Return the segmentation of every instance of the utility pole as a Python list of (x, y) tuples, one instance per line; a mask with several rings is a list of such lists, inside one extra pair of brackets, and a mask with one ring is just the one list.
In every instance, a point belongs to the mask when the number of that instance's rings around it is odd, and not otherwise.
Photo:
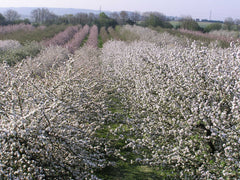
[(210, 10), (209, 20), (212, 20), (212, 10)]

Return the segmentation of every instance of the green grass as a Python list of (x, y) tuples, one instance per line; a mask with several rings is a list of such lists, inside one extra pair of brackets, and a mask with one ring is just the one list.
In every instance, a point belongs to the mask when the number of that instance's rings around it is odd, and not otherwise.
[(89, 35), (85, 36), (85, 37), (82, 42), (81, 41), (80, 47), (82, 47), (87, 43)]
[(212, 22), (198, 22), (199, 26), (203, 28), (204, 28), (209, 25), (214, 23)]
[[(212, 22), (197, 22), (201, 28), (205, 28), (207, 25), (212, 24), (214, 23)], [(174, 27), (175, 28), (179, 26), (180, 24), (180, 22), (178, 21), (170, 21), (170, 25), (171, 23)]]
[(170, 21), (170, 24), (172, 24), (174, 28), (175, 28), (180, 25), (180, 22), (178, 21)]
[(108, 180), (112, 179), (117, 180), (155, 180), (170, 179), (174, 179), (175, 176), (176, 178), (176, 173), (172, 172), (168, 170), (146, 166), (138, 165), (132, 165), (129, 163), (124, 162), (122, 161), (118, 161), (116, 167), (107, 167), (98, 172), (97, 173), (98, 177), (104, 179)]
[(101, 36), (99, 34), (98, 39), (98, 48), (102, 48), (103, 46), (103, 42)]
[[(95, 171), (98, 178), (109, 180), (133, 180), (137, 179), (142, 180), (171, 179), (178, 176), (176, 173), (172, 172), (172, 170), (166, 167), (153, 167), (146, 165), (140, 164), (134, 161), (138, 158), (143, 159), (143, 156), (134, 152), (131, 147), (124, 147), (128, 144), (128, 139), (137, 139), (134, 136), (130, 135), (130, 130), (132, 126), (126, 122), (126, 119), (130, 117), (129, 113), (130, 109), (125, 107), (122, 101), (121, 95), (117, 91), (113, 89), (114, 90), (107, 90), (107, 95), (105, 99), (108, 109), (111, 113), (112, 117), (111, 121), (106, 121), (102, 127), (96, 131), (95, 136), (99, 138), (105, 140), (102, 142), (108, 142), (108, 147), (115, 150), (119, 150), (120, 155), (125, 159), (121, 158), (112, 154), (106, 156), (107, 161), (113, 161), (117, 164), (106, 166), (105, 168)], [(147, 149), (143, 150), (151, 156), (151, 152)], [(117, 128), (117, 132), (113, 133)]]

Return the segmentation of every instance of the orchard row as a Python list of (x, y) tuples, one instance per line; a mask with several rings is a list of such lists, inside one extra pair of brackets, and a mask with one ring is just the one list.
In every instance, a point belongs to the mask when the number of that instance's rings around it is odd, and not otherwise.
[[(155, 179), (238, 179), (240, 170), (240, 68), (240, 45), (232, 42), (230, 47), (224, 49), (217, 46), (214, 42), (207, 46), (198, 41), (193, 42), (187, 38), (173, 36), (168, 33), (159, 33), (150, 29), (134, 26), (125, 26), (114, 29), (100, 29), (100, 38), (97, 39), (102, 42), (102, 48), (96, 48), (97, 27), (82, 27), (76, 26), (67, 28), (62, 32), (45, 41), (47, 47), (41, 49), (35, 57), (28, 57), (11, 66), (6, 63), (0, 63), (0, 179), (116, 179), (120, 176), (126, 179), (137, 179), (141, 177)], [(22, 46), (20, 43), (9, 41), (16, 51)], [(32, 43), (29, 47), (37, 49), (37, 44)], [(85, 41), (85, 45), (81, 45), (80, 41)], [(75, 53), (70, 55), (68, 49)], [(6, 45), (4, 51), (10, 47)]]
[[(65, 48), (69, 50), (70, 53), (74, 53), (74, 51), (78, 49), (84, 45), (91, 46), (97, 48), (98, 46), (98, 29), (95, 25), (91, 27), (87, 26), (86, 24), (83, 28), (80, 26), (71, 26), (67, 27), (64, 31), (61, 31), (53, 36), (54, 37), (49, 38), (38, 43), (37, 41), (28, 42), (21, 44), (18, 41), (14, 40), (1, 40), (0, 43), (0, 50), (1, 52), (0, 59), (2, 63), (4, 61), (11, 65), (13, 65), (17, 62), (22, 60), (27, 57), (34, 57), (44, 49), (50, 46), (60, 46)], [(25, 31), (29, 31), (26, 28)], [(31, 32), (34, 31), (33, 29)]]

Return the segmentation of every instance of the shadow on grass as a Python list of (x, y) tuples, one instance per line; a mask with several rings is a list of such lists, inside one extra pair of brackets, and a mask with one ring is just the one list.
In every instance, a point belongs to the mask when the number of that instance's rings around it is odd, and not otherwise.
[(170, 171), (162, 170), (157, 170), (151, 167), (147, 166), (142, 166), (132, 165), (128, 163), (124, 162), (119, 163), (118, 161), (118, 165), (115, 167), (107, 167), (98, 172), (97, 173), (98, 177), (104, 179), (124, 180), (149, 180), (174, 179), (174, 174), (169, 172)]

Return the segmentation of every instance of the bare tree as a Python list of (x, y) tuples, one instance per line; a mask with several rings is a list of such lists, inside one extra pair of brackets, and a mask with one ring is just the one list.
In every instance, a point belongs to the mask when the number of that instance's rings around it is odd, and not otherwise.
[(131, 17), (130, 15), (131, 20), (135, 23), (138, 21), (140, 21), (141, 17), (141, 16), (139, 12), (135, 12), (131, 13)]
[(119, 24), (121, 23), (120, 16), (118, 12), (114, 12), (112, 13), (111, 13), (109, 17), (117, 21), (118, 25)]
[(0, 13), (0, 25), (4, 25), (6, 22), (6, 20), (4, 16)]
[(157, 17), (160, 21), (167, 21), (167, 17), (162, 13), (158, 12), (144, 12), (143, 15), (144, 18), (146, 19), (150, 17), (151, 16)]
[(236, 25), (240, 25), (240, 19), (235, 19), (235, 23)]
[(224, 24), (227, 30), (231, 30), (234, 24), (234, 20), (230, 17), (229, 17), (224, 20)]
[(33, 10), (31, 13), (32, 17), (34, 20), (34, 22), (39, 23), (44, 23), (52, 21), (54, 21), (57, 17), (54, 13), (50, 12), (47, 8), (40, 8)]
[(154, 15), (160, 19), (162, 21), (167, 21), (167, 17), (162, 13), (158, 12), (153, 12), (153, 16)]
[(181, 28), (190, 30), (195, 31), (200, 31), (202, 30), (198, 23), (190, 16), (183, 16), (182, 18), (181, 16), (180, 22), (180, 26)]
[(90, 13), (89, 12), (88, 17), (89, 24), (92, 24), (96, 18), (96, 15), (94, 13)]
[(79, 23), (83, 25), (86, 24), (88, 24), (88, 14), (84, 13), (79, 13), (75, 15), (76, 18), (78, 22)]
[(121, 11), (120, 14), (121, 24), (125, 24), (126, 22), (129, 18), (129, 16), (127, 12), (125, 11)]
[(236, 29), (240, 31), (240, 19), (237, 18), (237, 20), (236, 18), (234, 22), (236, 26)]
[(20, 19), (21, 16), (19, 15), (17, 11), (9, 9), (9, 10), (6, 11), (4, 15), (7, 21), (12, 22)]
[(110, 14), (109, 17), (116, 20), (120, 19), (119, 13), (118, 12), (114, 12)]

